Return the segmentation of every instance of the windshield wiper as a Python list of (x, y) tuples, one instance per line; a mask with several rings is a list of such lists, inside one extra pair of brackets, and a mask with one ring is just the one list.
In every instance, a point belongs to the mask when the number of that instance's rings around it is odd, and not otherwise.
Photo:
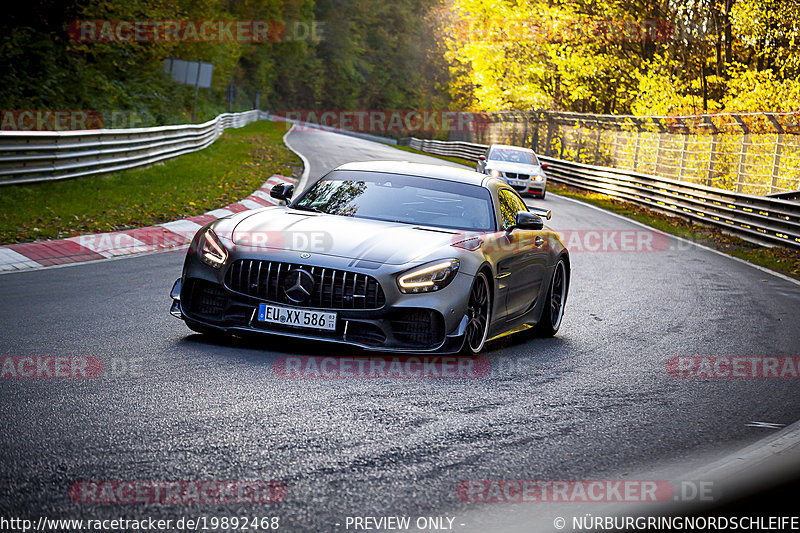
[(324, 213), (324, 212), (317, 208), (310, 206), (296, 205), (291, 207), (294, 209), (313, 212), (318, 213)]

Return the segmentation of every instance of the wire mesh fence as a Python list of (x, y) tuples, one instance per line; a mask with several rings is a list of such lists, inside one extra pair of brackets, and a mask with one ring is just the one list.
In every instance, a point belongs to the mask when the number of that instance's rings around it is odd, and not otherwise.
[(501, 143), (528, 146), (541, 154), (566, 160), (656, 175), (673, 179), (747, 194), (768, 195), (800, 190), (800, 113), (769, 114), (765, 113), (739, 114), (715, 114), (675, 117), (649, 117), (563, 113), (538, 111), (534, 112), (504, 112), (483, 115), (481, 127), (451, 135), (449, 139), (485, 144)]

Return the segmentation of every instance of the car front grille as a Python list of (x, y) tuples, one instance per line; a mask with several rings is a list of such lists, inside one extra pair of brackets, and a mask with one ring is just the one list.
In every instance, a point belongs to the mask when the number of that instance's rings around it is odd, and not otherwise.
[(526, 174), (521, 174), (510, 172), (504, 172), (505, 176), (510, 179), (513, 179), (526, 180), (530, 179), (530, 175)]
[[(225, 277), (225, 284), (232, 291), (266, 301), (312, 308), (337, 309), (379, 309), (385, 305), (385, 295), (378, 281), (374, 278), (365, 274), (336, 269), (259, 260), (238, 260), (231, 265)], [(314, 279), (314, 289), (306, 302), (299, 303), (291, 301), (284, 292), (283, 286), (287, 273), (300, 268), (311, 274)]]

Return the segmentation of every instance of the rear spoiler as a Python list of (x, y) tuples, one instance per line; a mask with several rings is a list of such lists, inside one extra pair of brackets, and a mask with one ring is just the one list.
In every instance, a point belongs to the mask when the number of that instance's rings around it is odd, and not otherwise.
[(551, 210), (546, 209), (537, 207), (528, 207), (529, 211), (539, 216), (548, 220), (550, 220), (551, 216)]

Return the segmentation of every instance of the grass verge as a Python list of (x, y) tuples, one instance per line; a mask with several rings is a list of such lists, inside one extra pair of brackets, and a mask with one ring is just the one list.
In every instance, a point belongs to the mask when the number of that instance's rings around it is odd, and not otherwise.
[[(564, 196), (580, 200), (632, 219), (670, 234), (675, 235), (789, 276), (800, 280), (800, 251), (781, 247), (766, 247), (746, 241), (734, 235), (728, 234), (715, 227), (694, 223), (688, 220), (648, 209), (604, 195), (594, 193), (555, 183), (551, 181), (548, 185), (548, 191)], [(463, 159), (439, 156), (399, 146), (399, 149), (431, 156), (468, 166), (474, 168), (474, 163)]]
[(156, 224), (200, 214), (241, 200), (257, 189), (273, 174), (291, 175), (303, 166), (301, 160), (283, 144), (282, 138), (286, 130), (285, 123), (260, 121), (239, 129), (227, 130), (211, 147), (146, 168), (130, 170), (101, 176), (93, 176), (55, 182), (0, 187), (0, 244), (69, 237), (82, 234), (113, 231)]

